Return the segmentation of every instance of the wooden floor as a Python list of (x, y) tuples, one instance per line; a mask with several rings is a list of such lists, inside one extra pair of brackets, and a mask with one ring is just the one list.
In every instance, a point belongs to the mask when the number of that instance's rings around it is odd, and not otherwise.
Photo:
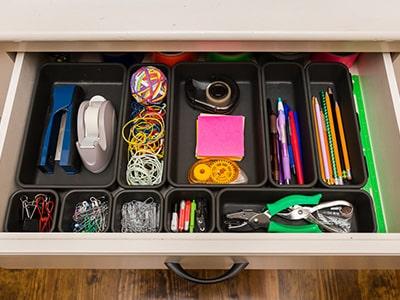
[[(267, 271), (246, 271), (230, 281), (221, 284), (205, 286), (194, 285), (178, 278), (172, 273), (168, 271), (154, 270), (145, 271), (141, 270), (8, 270), (0, 269), (0, 299), (69, 299), (204, 299), (303, 299), (307, 300), (316, 299), (400, 299), (400, 271), (323, 271), (319, 270)], [(203, 276), (211, 276), (218, 273), (214, 271), (199, 271), (194, 273)]]

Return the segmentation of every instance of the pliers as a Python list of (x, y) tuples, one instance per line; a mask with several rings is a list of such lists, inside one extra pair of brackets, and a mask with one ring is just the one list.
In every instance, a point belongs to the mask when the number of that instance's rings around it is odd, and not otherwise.
[[(353, 207), (349, 202), (342, 200), (326, 202), (319, 205), (322, 194), (317, 194), (312, 196), (298, 195), (293, 195), (287, 196), (273, 203), (267, 204), (262, 212), (247, 209), (225, 215), (228, 230), (235, 230), (249, 225), (253, 230), (257, 230), (261, 228), (267, 229), (268, 232), (281, 232), (294, 233), (303, 232), (307, 233), (322, 232), (321, 227), (327, 231), (336, 232), (343, 232), (344, 230), (337, 229), (337, 226), (330, 226), (324, 223), (312, 214), (319, 210), (328, 209), (332, 209), (339, 214), (338, 217), (351, 218), (353, 211)], [(305, 220), (312, 224), (300, 225), (294, 225), (282, 224), (271, 220), (275, 215), (288, 220)], [(302, 206), (300, 205), (317, 205), (312, 207)]]

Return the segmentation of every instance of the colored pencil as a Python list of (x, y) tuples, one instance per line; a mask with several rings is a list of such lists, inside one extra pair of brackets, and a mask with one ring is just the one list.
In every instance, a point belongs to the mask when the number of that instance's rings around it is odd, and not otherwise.
[(316, 98), (314, 97), (312, 97), (312, 103), (313, 117), (313, 121), (315, 129), (315, 133), (317, 142), (317, 148), (319, 164), (320, 171), (322, 178), (323, 181), (327, 183), (327, 179), (325, 174), (326, 170), (325, 171), (324, 164), (321, 149), (321, 145), (320, 136), (317, 118), (316, 109)]
[(334, 152), (336, 168), (337, 172), (337, 180), (339, 185), (343, 185), (342, 170), (339, 154), (337, 141), (332, 111), (332, 108), (329, 95), (326, 91), (325, 94), (325, 98), (327, 109), (329, 124), (332, 137), (332, 143)]
[(335, 107), (337, 122), (341, 142), (342, 152), (344, 160), (344, 166), (346, 170), (346, 176), (348, 180), (352, 179), (351, 175), (351, 171), (350, 162), (348, 154), (346, 139), (345, 137), (340, 108), (337, 102), (335, 100)]
[(322, 108), (320, 111), (321, 122), (322, 124), (324, 137), (325, 151), (327, 154), (328, 165), (329, 177), (329, 184), (331, 185), (335, 183), (334, 181), (332, 163), (331, 158), (329, 150), (329, 146), (327, 130), (325, 125), (323, 111), (322, 113)]

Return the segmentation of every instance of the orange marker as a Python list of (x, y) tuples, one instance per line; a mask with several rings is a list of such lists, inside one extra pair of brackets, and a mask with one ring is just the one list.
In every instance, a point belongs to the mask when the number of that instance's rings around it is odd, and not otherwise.
[(344, 160), (345, 167), (346, 169), (347, 179), (350, 180), (352, 179), (351, 175), (351, 171), (346, 142), (343, 125), (342, 121), (340, 108), (337, 102), (335, 100), (335, 109), (337, 120), (339, 132), (341, 143)]
[(339, 154), (336, 136), (334, 125), (334, 123), (331, 106), (330, 98), (328, 93), (326, 91), (325, 95), (327, 108), (330, 129), (332, 137), (334, 153), (336, 166), (338, 174), (338, 183), (339, 185), (343, 185), (342, 171)]
[(319, 163), (320, 170), (322, 178), (323, 181), (327, 183), (327, 179), (326, 179), (323, 165), (321, 149), (321, 143), (319, 137), (318, 131), (317, 118), (315, 108), (315, 97), (312, 97), (312, 105), (313, 115), (313, 119), (315, 130), (315, 134), (317, 141), (317, 147)]

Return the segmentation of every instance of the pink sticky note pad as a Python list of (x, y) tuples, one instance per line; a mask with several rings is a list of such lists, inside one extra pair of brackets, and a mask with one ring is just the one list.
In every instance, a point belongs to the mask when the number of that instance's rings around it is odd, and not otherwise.
[(229, 157), (240, 160), (244, 157), (244, 133), (245, 117), (243, 116), (220, 115), (200, 114), (197, 121), (197, 134), (196, 157), (200, 158), (203, 157)]

